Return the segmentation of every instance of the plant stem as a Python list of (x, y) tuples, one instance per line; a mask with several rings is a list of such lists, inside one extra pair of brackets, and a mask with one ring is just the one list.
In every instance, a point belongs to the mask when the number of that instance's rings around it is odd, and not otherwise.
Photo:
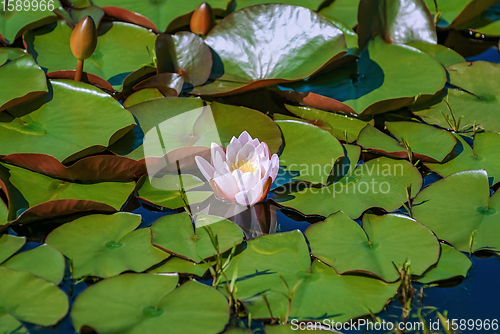
[(74, 80), (77, 81), (81, 81), (82, 76), (83, 72), (83, 68), (84, 62), (83, 60), (77, 60), (77, 65)]

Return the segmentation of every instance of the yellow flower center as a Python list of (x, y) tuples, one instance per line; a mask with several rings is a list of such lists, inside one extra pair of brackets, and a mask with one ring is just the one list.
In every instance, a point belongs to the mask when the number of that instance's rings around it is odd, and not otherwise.
[(241, 159), (236, 163), (233, 163), (231, 164), (232, 170), (233, 171), (237, 169), (241, 170), (244, 173), (248, 172), (253, 173), (258, 169), (249, 161), (245, 162)]

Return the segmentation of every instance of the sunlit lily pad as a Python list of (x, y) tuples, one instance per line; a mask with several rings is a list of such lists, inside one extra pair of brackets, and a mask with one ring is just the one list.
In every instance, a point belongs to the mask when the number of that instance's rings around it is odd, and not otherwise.
[(498, 237), (500, 230), (499, 214), (500, 206), (500, 192), (496, 192), (490, 199), (488, 176), (484, 170), (475, 170), (456, 173), (434, 183), (420, 192), (413, 202), (413, 218), (430, 228), (439, 238), (448, 242), (460, 251), (473, 252), (482, 249), (496, 251), (500, 251), (500, 241)]
[[(51, 92), (9, 110), (14, 116), (22, 116), (17, 118), (11, 117), (11, 121), (5, 122), (0, 122), (0, 140), (3, 144), (0, 148), (0, 155), (7, 155), (15, 153), (40, 153), (50, 155), (62, 162), (67, 162), (88, 155), (100, 152), (136, 124), (133, 118), (116, 100), (91, 85), (67, 80), (51, 80), (49, 87)], [(29, 114), (25, 115), (30, 110)]]
[[(306, 1), (298, 0), (277, 0), (272, 3), (287, 4), (297, 6), (301, 6), (313, 10), (317, 10), (322, 3), (324, 1), (320, 0), (310, 0)], [(237, 9), (240, 9), (244, 7), (261, 4), (266, 4), (270, 2), (267, 0), (239, 0), (237, 3)]]
[[(439, 27), (446, 28), (451, 28), (468, 21), (477, 16), (497, 2), (496, 0), (428, 0), (424, 0), (433, 16), (438, 12), (441, 18), (438, 24)], [(436, 7), (435, 3), (437, 3), (437, 12)]]
[(374, 121), (372, 120), (368, 122), (352, 117), (346, 115), (330, 112), (320, 110), (307, 107), (298, 107), (289, 105), (285, 105), (287, 109), (296, 115), (305, 119), (316, 122), (318, 126), (328, 131), (339, 140), (343, 140), (352, 143), (357, 139), (360, 132), (367, 124), (373, 125)]
[(437, 38), (434, 21), (426, 5), (423, 1), (407, 0), (362, 0), (359, 5), (357, 34), (359, 35), (359, 46), (362, 50), (370, 39), (375, 35), (379, 35), (388, 43), (401, 44), (405, 44), (409, 42), (424, 42), (436, 44)]
[[(144, 28), (123, 22), (109, 22), (99, 27), (106, 33), (99, 35), (96, 49), (90, 58), (85, 61), (84, 71), (98, 76), (108, 81), (115, 89), (120, 90), (124, 79), (129, 74), (144, 65), (152, 62), (150, 54), (154, 49), (156, 35)], [(40, 30), (28, 32), (24, 38), (29, 54), (36, 55), (35, 59), (40, 66), (48, 72), (63, 70), (73, 70), (76, 66), (76, 60), (71, 51), (69, 42), (72, 29), (63, 21), (58, 21), (57, 24)]]
[[(69, 306), (67, 295), (53, 284), (47, 282), (34, 276), (30, 273), (23, 271), (18, 271), (0, 267), (0, 280), (2, 283), (0, 286), (0, 308), (3, 313), (10, 314), (11, 318), (6, 320), (12, 323), (12, 318), (16, 320), (44, 326), (50, 326), (55, 324), (65, 316), (68, 310)], [(5, 324), (6, 319), (3, 317), (0, 326)]]
[(337, 69), (317, 76), (310, 80), (288, 84), (283, 84), (284, 87), (300, 92), (311, 92), (334, 99), (342, 102), (359, 114), (372, 114), (390, 111), (409, 105), (413, 102), (415, 96), (424, 95), (433, 95), (444, 87), (446, 80), (446, 74), (444, 68), (435, 59), (420, 51), (407, 46), (390, 44), (383, 41), (381, 37), (377, 36), (370, 40), (357, 62), (352, 62)]
[(407, 216), (391, 214), (382, 216), (367, 214), (363, 216), (363, 226), (361, 227), (341, 211), (328, 217), (325, 221), (311, 225), (305, 232), (313, 255), (334, 268), (336, 272), (342, 274), (348, 272), (359, 272), (371, 274), (381, 278), (385, 281), (392, 282), (400, 279), (400, 273), (396, 268), (403, 268), (406, 261), (411, 264), (412, 274), (419, 275), (423, 274), (429, 267), (437, 262), (440, 252), (439, 244), (435, 236), (429, 229)]
[(447, 280), (459, 277), (466, 277), (468, 272), (472, 265), (472, 262), (468, 259), (466, 255), (458, 251), (454, 248), (444, 243), (441, 243), (441, 254), (437, 265), (429, 270), (420, 278), (416, 280), (421, 283), (429, 283)]
[(145, 88), (147, 89), (142, 89), (132, 94), (124, 101), (123, 105), (127, 108), (139, 103), (152, 100), (155, 99), (162, 98), (165, 96), (156, 88)]
[(135, 182), (102, 182), (87, 184), (72, 182), (53, 178), (21, 168), (0, 163), (0, 180), (3, 184), (2, 188), (6, 191), (9, 201), (9, 221), (25, 222), (79, 212), (97, 210), (101, 211), (114, 212), (120, 209), (132, 192), (135, 186)]
[(276, 197), (274, 199), (282, 205), (295, 209), (306, 215), (318, 215), (327, 216), (341, 210), (352, 218), (358, 218), (367, 209), (373, 207), (382, 208), (389, 212), (395, 210), (407, 201), (407, 187), (411, 186), (411, 195), (415, 196), (423, 183), (419, 172), (410, 162), (402, 160), (394, 160), (387, 158), (379, 158), (368, 161), (356, 168), (352, 174), (329, 186), (320, 188), (313, 187), (289, 194), (279, 194), (275, 192)]
[(483, 61), (478, 61), (474, 62), (465, 62), (452, 65), (447, 67), (451, 83), (459, 88), (450, 88), (446, 90), (447, 94), (437, 101), (431, 101), (427, 104), (417, 105), (413, 108), (414, 113), (428, 123), (435, 124), (448, 129), (456, 129), (460, 131), (469, 130), (475, 124), (483, 128), (488, 131), (496, 132), (500, 132), (500, 120), (498, 116), (498, 110), (500, 107), (500, 90), (496, 79), (500, 74), (500, 65), (494, 63)]
[[(195, 176), (186, 174), (182, 176), (182, 184), (183, 188), (186, 192), (184, 200), (183, 199), (181, 191), (181, 184), (178, 175), (165, 175), (160, 178), (153, 178), (152, 180), (153, 184), (148, 176), (144, 176), (137, 184), (141, 186), (137, 191), (137, 195), (139, 198), (148, 202), (159, 206), (173, 209), (182, 207), (188, 204), (188, 205), (198, 203), (203, 201), (212, 195), (213, 191), (189, 191), (189, 190), (203, 185), (205, 183)], [(188, 203), (184, 203), (185, 199)]]
[(72, 309), (71, 316), (76, 330), (80, 331), (85, 324), (102, 334), (122, 333), (129, 334), (158, 333), (167, 330), (175, 333), (191, 333), (202, 332), (208, 334), (221, 332), (229, 320), (229, 308), (226, 298), (214, 289), (210, 287), (194, 281), (189, 281), (177, 288), (178, 275), (138, 274), (125, 274), (98, 283), (90, 287), (78, 296)]
[(482, 34), (489, 36), (493, 36), (497, 37), (500, 36), (500, 4), (497, 2), (496, 4), (490, 7), (480, 15), (469, 21), (457, 26), (456, 29), (471, 29)]
[(174, 214), (161, 218), (152, 225), (151, 229), (153, 237), (153, 244), (176, 255), (193, 261), (197, 263), (203, 260), (216, 255), (217, 252), (205, 228), (209, 228), (218, 239), (219, 252), (222, 253), (243, 242), (243, 233), (240, 227), (227, 220), (222, 220), (204, 227), (198, 227), (194, 230), (192, 221), (187, 213)]
[(64, 258), (60, 252), (47, 245), (42, 245), (35, 248), (18, 254), (10, 258), (6, 261), (0, 264), (0, 267), (3, 267), (19, 271), (27, 271), (38, 277), (55, 284), (59, 284), (64, 276), (65, 262)]
[(149, 273), (175, 273), (193, 275), (201, 277), (205, 274), (211, 265), (210, 263), (195, 263), (191, 261), (181, 258), (175, 256), (171, 256), (167, 261), (167, 262), (160, 266), (149, 271)]
[(23, 237), (19, 237), (6, 234), (0, 237), (0, 263), (2, 263), (18, 251), (24, 244), (27, 238)]
[(280, 166), (286, 167), (286, 171), (297, 171), (301, 174), (295, 178), (314, 183), (319, 183), (326, 184), (327, 179), (335, 162), (345, 154), (341, 143), (327, 131), (310, 124), (291, 120), (293, 121), (277, 121), (283, 134), (285, 143), (285, 147), (280, 157)]
[(443, 45), (430, 43), (426, 42), (411, 42), (406, 44), (428, 54), (433, 57), (445, 67), (458, 63), (466, 61), (460, 54), (453, 50)]
[(213, 49), (215, 55), (213, 76), (215, 83), (195, 88), (191, 93), (203, 95), (216, 95), (239, 92), (268, 85), (304, 79), (319, 70), (329, 62), (345, 53), (347, 49), (342, 31), (325, 18), (308, 9), (284, 4), (266, 4), (247, 7), (232, 13), (217, 24), (210, 32), (204, 42)]
[(360, 0), (335, 0), (328, 6), (320, 10), (319, 13), (329, 19), (332, 17), (340, 20), (344, 22), (352, 28), (356, 26), (358, 22), (358, 11)]
[(45, 93), (48, 91), (47, 87), (46, 78), (43, 72), (40, 68), (34, 61), (31, 55), (24, 55), (0, 67), (0, 77), (2, 77), (2, 81), (0, 81), (0, 91), (2, 91), (2, 95), (0, 95), (0, 111), (10, 108), (18, 104)]
[(402, 158), (408, 158), (407, 146), (416, 158), (425, 161), (439, 162), (449, 155), (456, 143), (455, 137), (449, 132), (421, 123), (404, 121), (402, 122), (386, 122), (385, 124), (388, 130), (394, 135), (395, 139), (371, 126), (367, 126), (360, 134), (357, 143), (365, 149), (390, 156)]
[(111, 215), (89, 215), (58, 227), (49, 234), (46, 239), (47, 244), (57, 249), (72, 261), (72, 277), (77, 278), (84, 276), (111, 277), (129, 270), (141, 272), (167, 258), (168, 254), (155, 247), (151, 243), (151, 230), (147, 228), (135, 230), (141, 224), (141, 216), (129, 213), (118, 213)]
[(500, 134), (488, 132), (482, 132), (475, 135), (472, 148), (460, 135), (455, 135), (459, 144), (459, 148), (456, 156), (452, 156), (451, 159), (442, 164), (426, 163), (425, 165), (430, 169), (444, 177), (457, 172), (469, 170), (485, 169), (489, 177), (493, 178), (492, 185), (500, 181), (500, 161), (496, 154), (500, 145)]
[[(52, 11), (52, 10), (61, 6), (59, 0), (49, 1), (52, 6), (48, 7), (46, 6), (50, 3), (44, 1), (43, 3), (46, 7), (40, 7), (41, 1), (31, 2), (18, 2), (12, 1), (3, 3), (0, 12), (0, 40), (4, 39), (6, 43), (11, 44), (27, 30), (34, 29), (56, 21), (57, 17)], [(22, 9), (18, 9), (20, 5)], [(26, 8), (30, 8), (27, 11)]]

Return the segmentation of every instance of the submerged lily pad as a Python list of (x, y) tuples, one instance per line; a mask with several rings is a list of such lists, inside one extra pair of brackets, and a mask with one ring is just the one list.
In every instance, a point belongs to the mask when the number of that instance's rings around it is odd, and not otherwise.
[(368, 161), (356, 168), (352, 174), (329, 186), (319, 188), (315, 187), (307, 188), (298, 192), (287, 194), (277, 194), (275, 189), (276, 200), (282, 205), (295, 209), (306, 215), (318, 215), (327, 216), (341, 210), (352, 218), (358, 218), (367, 209), (373, 207), (382, 208), (389, 212), (395, 210), (407, 201), (407, 187), (411, 186), (411, 197), (415, 196), (422, 184), (422, 179), (417, 169), (410, 162), (403, 160), (394, 160), (387, 158), (379, 158)]
[(390, 156), (402, 158), (408, 158), (407, 146), (417, 159), (434, 162), (440, 162), (448, 156), (456, 144), (456, 139), (451, 133), (422, 123), (401, 121), (403, 122), (385, 122), (387, 128), (398, 140), (391, 137), (371, 126), (366, 126), (360, 134), (358, 138), (357, 143), (365, 149)]
[(328, 217), (325, 221), (311, 225), (307, 230), (305, 234), (309, 242), (313, 255), (332, 267), (340, 274), (348, 272), (359, 272), (371, 274), (389, 282), (394, 282), (400, 278), (400, 272), (395, 268), (403, 268), (406, 261), (411, 263), (411, 273), (417, 275), (422, 275), (429, 267), (437, 262), (440, 252), (439, 244), (436, 238), (430, 230), (416, 221), (406, 216), (393, 214), (378, 216), (370, 214), (363, 215), (363, 227), (361, 227), (341, 211)]
[[(84, 62), (84, 71), (98, 76), (108, 81), (115, 89), (120, 90), (124, 79), (129, 74), (144, 65), (153, 62), (149, 54), (154, 48), (156, 35), (144, 28), (123, 22), (102, 23), (100, 29), (106, 32), (99, 35), (96, 49), (90, 58)], [(71, 51), (69, 42), (72, 31), (68, 24), (63, 21), (58, 21), (57, 24), (40, 30), (28, 32), (24, 38), (29, 54), (36, 55), (35, 59), (40, 66), (48, 72), (63, 70), (73, 70), (76, 66), (76, 60)]]
[(47, 282), (34, 276), (30, 273), (23, 271), (18, 271), (0, 267), (0, 280), (2, 283), (0, 286), (0, 308), (2, 312), (11, 315), (8, 319), (2, 316), (0, 326), (8, 323), (12, 324), (13, 320), (26, 322), (44, 326), (50, 326), (55, 324), (65, 316), (68, 310), (69, 306), (67, 295), (53, 284)]
[[(25, 1), (23, 2), (7, 1), (2, 4), (2, 10), (0, 10), (0, 41), (3, 39), (6, 43), (11, 44), (26, 31), (37, 28), (56, 21), (58, 16), (51, 10), (61, 7), (59, 0), (53, 0), (48, 8), (48, 2), (44, 2), (45, 7), (38, 6), (43, 2), (30, 2)], [(20, 5), (22, 9), (18, 9)], [(10, 9), (12, 5), (13, 9)]]
[(286, 105), (287, 109), (294, 114), (307, 120), (315, 122), (315, 124), (328, 131), (339, 140), (343, 140), (349, 143), (353, 142), (357, 139), (360, 132), (367, 124), (374, 125), (374, 120), (368, 121), (363, 121), (354, 117), (347, 116), (347, 115), (324, 111), (307, 107), (301, 107)]
[(111, 277), (129, 270), (141, 272), (167, 258), (168, 254), (155, 247), (151, 243), (151, 230), (147, 228), (135, 230), (141, 224), (141, 216), (124, 212), (111, 215), (92, 215), (83, 217), (61, 226), (52, 231), (46, 238), (46, 243), (58, 250), (71, 260), (72, 266), (72, 278), (78, 278), (84, 276)]
[(34, 61), (31, 55), (25, 55), (19, 57), (4, 65), (0, 64), (0, 77), (2, 77), (2, 81), (0, 81), (0, 91), (2, 91), (2, 95), (0, 95), (0, 112), (11, 107), (47, 92), (48, 91), (46, 79), (44, 73)]
[(500, 121), (498, 117), (498, 110), (500, 107), (500, 86), (497, 82), (496, 78), (500, 75), (500, 64), (483, 61), (478, 61), (474, 62), (465, 62), (452, 65), (447, 67), (451, 83), (460, 88), (450, 88), (446, 90), (446, 95), (436, 102), (432, 101), (427, 104), (418, 105), (413, 108), (414, 113), (428, 123), (435, 124), (448, 129), (456, 129), (462, 131), (472, 128), (474, 124), (483, 128), (488, 131), (496, 132), (500, 132)]
[(418, 282), (428, 284), (428, 283), (437, 282), (459, 277), (466, 277), (468, 272), (472, 265), (472, 262), (468, 259), (466, 255), (460, 252), (451, 246), (441, 242), (441, 254), (437, 265), (426, 272), (421, 278), (417, 279)]
[(72, 308), (71, 315), (75, 328), (78, 332), (85, 325), (90, 327), (102, 334), (120, 333), (127, 334), (158, 333), (166, 330), (175, 333), (198, 333), (215, 334), (221, 332), (229, 320), (229, 306), (225, 297), (213, 288), (194, 281), (189, 281), (177, 288), (178, 280), (178, 275), (138, 274), (124, 274), (98, 283), (88, 288), (78, 296)]
[(194, 228), (191, 219), (187, 213), (174, 214), (161, 218), (152, 225), (151, 229), (153, 237), (153, 244), (176, 255), (193, 261), (198, 263), (205, 259), (215, 256), (217, 252), (206, 229), (209, 228), (218, 240), (218, 250), (221, 254), (226, 251), (239, 244), (243, 241), (243, 233), (240, 227), (230, 221), (223, 219), (207, 226)]
[(325, 18), (306, 8), (282, 4), (266, 4), (246, 7), (231, 14), (218, 23), (210, 32), (205, 40), (206, 44), (212, 48), (215, 57), (214, 64), (215, 70), (212, 76), (217, 81), (194, 89), (191, 93), (201, 95), (212, 95), (231, 94), (278, 83), (304, 79), (315, 73), (332, 60), (337, 58), (345, 53), (347, 49), (342, 31)]
[(62, 162), (67, 162), (91, 154), (101, 152), (114, 141), (135, 125), (134, 117), (115, 100), (111, 96), (88, 84), (66, 80), (51, 80), (49, 87), (51, 92), (9, 110), (11, 114), (17, 117), (7, 122), (0, 122), (0, 140), (3, 144), (0, 149), (0, 155), (7, 155), (15, 153), (40, 153), (50, 155)]
[(495, 251), (500, 251), (500, 241), (498, 237), (500, 233), (499, 211), (500, 207), (500, 195), (498, 191), (490, 198), (488, 175), (484, 170), (475, 170), (456, 173), (434, 183), (421, 191), (413, 202), (413, 218), (430, 228), (438, 238), (448, 242), (460, 251), (469, 252), (474, 252), (481, 249)]
[(290, 89), (300, 92), (311, 92), (337, 100), (351, 108), (358, 114), (369, 115), (394, 110), (411, 104), (416, 96), (425, 95), (433, 95), (444, 87), (446, 80), (446, 74), (444, 68), (435, 59), (416, 49), (406, 46), (385, 43), (380, 36), (376, 36), (370, 40), (357, 61), (349, 63), (335, 70), (317, 76), (309, 80), (283, 85), (286, 89)]
[(309, 182), (326, 184), (327, 179), (336, 161), (340, 158), (344, 156), (344, 151), (342, 146), (336, 138), (332, 136), (329, 132), (310, 124), (297, 121), (278, 121), (276, 122), (282, 131), (285, 143), (285, 147), (280, 157), (280, 166), (285, 167), (285, 171), (297, 171), (301, 174), (295, 178)]
[(445, 177), (457, 172), (469, 170), (485, 169), (489, 177), (493, 179), (491, 184), (497, 184), (500, 180), (500, 161), (497, 157), (498, 146), (500, 148), (500, 134), (488, 132), (475, 133), (473, 144), (472, 148), (459, 134), (454, 134), (459, 144), (458, 155), (452, 157), (444, 163), (440, 164), (430, 163), (425, 164), (428, 168), (442, 176)]
[(9, 201), (9, 221), (25, 222), (79, 212), (98, 210), (112, 212), (119, 210), (133, 191), (135, 182), (102, 182), (87, 184), (72, 182), (53, 178), (21, 168), (0, 163), (0, 180), (3, 184), (2, 188), (6, 191)]

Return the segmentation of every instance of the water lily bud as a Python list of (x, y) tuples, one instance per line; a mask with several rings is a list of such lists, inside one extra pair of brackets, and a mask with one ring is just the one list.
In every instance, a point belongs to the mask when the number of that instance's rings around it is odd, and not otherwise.
[(234, 136), (225, 150), (216, 143), (212, 143), (211, 150), (211, 163), (200, 156), (196, 156), (195, 160), (202, 174), (207, 180), (218, 198), (222, 200), (235, 202), (243, 206), (251, 206), (265, 199), (270, 190), (271, 184), (276, 178), (279, 167), (279, 157), (275, 154), (271, 155), (267, 144), (251, 137), (245, 130), (238, 138)]
[(90, 16), (87, 16), (78, 23), (74, 29), (71, 35), (70, 41), (70, 45), (73, 55), (79, 60), (84, 60), (90, 57), (94, 51), (96, 47), (97, 43), (97, 33), (94, 21)]
[(210, 30), (215, 24), (215, 18), (210, 5), (206, 2), (199, 5), (195, 10), (191, 18), (190, 24), (190, 28), (193, 33), (199, 35), (207, 35)]

